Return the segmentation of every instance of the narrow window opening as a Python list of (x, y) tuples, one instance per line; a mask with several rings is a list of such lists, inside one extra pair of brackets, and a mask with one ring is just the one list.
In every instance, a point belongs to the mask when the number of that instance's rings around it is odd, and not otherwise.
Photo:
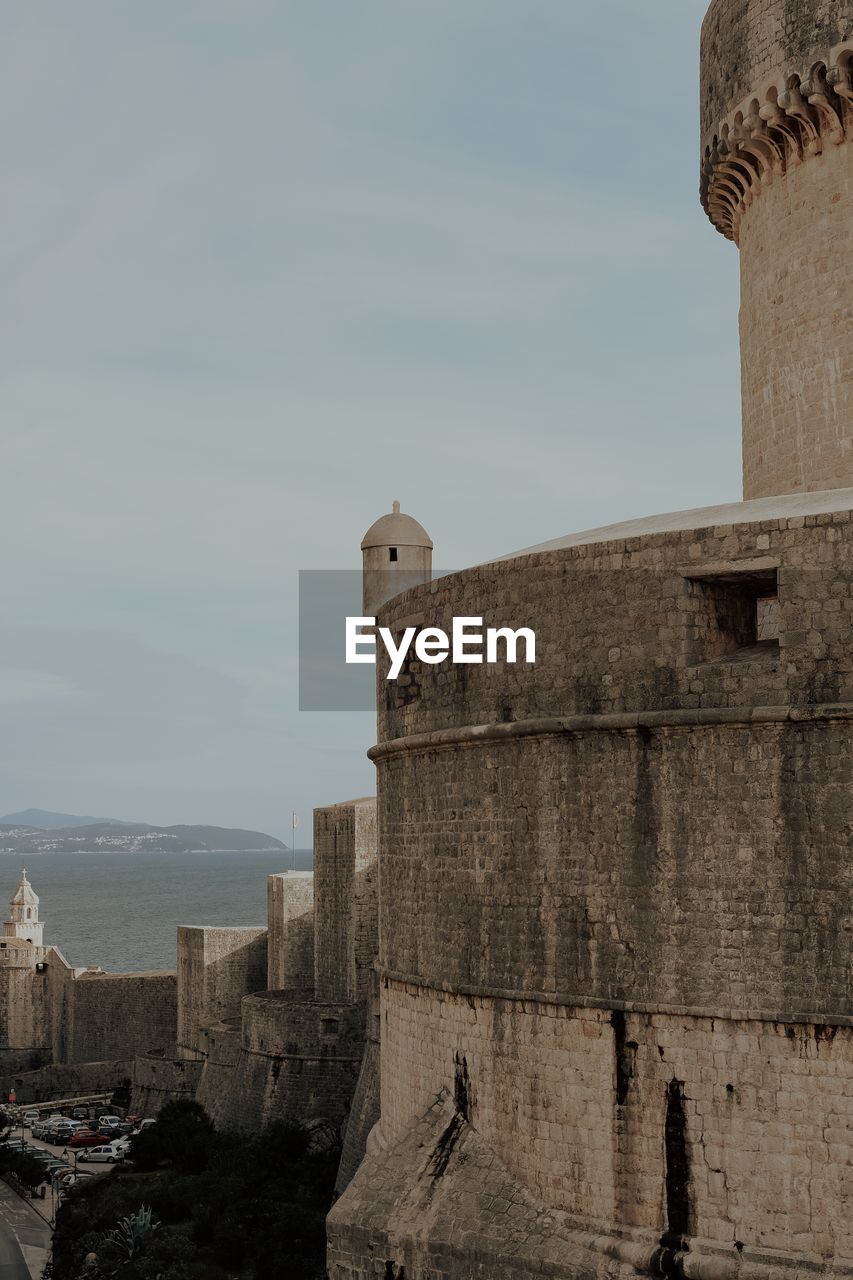
[(390, 547), (389, 550), (389, 560), (392, 562), (398, 562), (398, 549), (395, 547)]

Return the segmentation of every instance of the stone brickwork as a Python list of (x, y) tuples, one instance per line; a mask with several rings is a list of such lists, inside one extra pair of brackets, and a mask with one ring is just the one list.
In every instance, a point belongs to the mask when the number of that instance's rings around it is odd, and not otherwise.
[[(268, 877), (268, 970), (265, 983), (238, 984), (221, 1007), (221, 1016), (203, 1029), (202, 1070), (196, 1095), (219, 1126), (254, 1134), (273, 1121), (325, 1123), (343, 1131), (362, 1065), (370, 994), (375, 994), (375, 961), (377, 952), (376, 799), (366, 798), (315, 810), (314, 874), (287, 872)], [(364, 1122), (378, 1093), (378, 1065), (374, 1054), (372, 1071), (365, 1073), (358, 1122), (349, 1133), (349, 1160), (354, 1167), (362, 1157), (366, 1135)], [(201, 945), (198, 939), (187, 938), (190, 945), (178, 949), (186, 957), (188, 990), (200, 991), (193, 948)], [(276, 980), (284, 984), (280, 990), (271, 986)]]
[(112, 1059), (104, 1062), (91, 1061), (75, 1064), (56, 1063), (42, 1066), (37, 1069), (10, 1070), (4, 1061), (0, 1061), (0, 1090), (6, 1094), (14, 1087), (19, 1103), (41, 1102), (53, 1099), (112, 1092), (132, 1077), (133, 1060)]
[(853, 36), (853, 11), (845, 0), (713, 0), (703, 22), (701, 48), (701, 132), (706, 138), (730, 112), (753, 94), (794, 74), (808, 73), (814, 63)]
[[(232, 1105), (230, 1098), (234, 1084), (241, 1051), (241, 1020), (239, 1016), (226, 1019), (208, 1029), (206, 1057), (204, 1057), (196, 1095), (197, 1100), (202, 1104), (211, 1116), (222, 1116)], [(262, 1127), (259, 1119), (257, 1131)]]
[(375, 1009), (368, 1016), (368, 1032), (352, 1102), (344, 1133), (341, 1158), (336, 1181), (336, 1196), (340, 1196), (352, 1180), (359, 1167), (367, 1149), (370, 1135), (380, 1118), (380, 1072), (381, 1048), (379, 1007), (377, 998)]
[[(837, 488), (848, 483), (853, 462), (853, 346), (846, 283), (853, 271), (853, 237), (848, 226), (853, 198), (853, 145), (827, 147), (824, 153), (794, 168), (745, 209), (740, 226), (741, 292), (740, 334), (742, 358), (744, 494), (748, 496)], [(796, 342), (790, 342), (792, 306), (795, 313)], [(779, 254), (780, 240), (786, 252)]]
[(194, 1098), (200, 1079), (203, 1065), (201, 1061), (177, 1057), (174, 1045), (165, 1050), (137, 1055), (133, 1064), (130, 1112), (146, 1117), (155, 1117), (164, 1103), (184, 1098)]
[(198, 1095), (219, 1127), (252, 1134), (275, 1120), (298, 1124), (320, 1119), (340, 1126), (348, 1111), (360, 1065), (364, 1034), (363, 1010), (353, 1004), (337, 1004), (314, 1000), (309, 992), (261, 992), (243, 1000), (239, 1048), (227, 1088), (215, 1091), (205, 1079)]
[(241, 1000), (247, 994), (265, 988), (267, 980), (267, 931), (260, 927), (181, 926), (178, 931), (177, 957), (178, 962), (177, 1043), (179, 1055), (189, 1058), (203, 1056), (207, 1048), (206, 1033), (209, 1026), (239, 1013)]
[(703, 119), (702, 196), (706, 210), (719, 230), (739, 243), (741, 255), (741, 343), (743, 395), (744, 497), (844, 487), (849, 481), (853, 459), (853, 356), (846, 291), (853, 255), (848, 218), (853, 185), (853, 12), (845, 0), (715, 0), (704, 22), (702, 42), (702, 97)]
[(314, 810), (315, 941), (315, 985), (318, 998), (344, 1002), (364, 1001), (369, 993), (376, 952), (376, 801), (371, 797)]
[[(607, 1265), (700, 1277), (792, 1274), (809, 1261), (832, 1277), (853, 1274), (848, 1131), (853, 1123), (853, 1017), (849, 1008), (853, 803), (849, 764), (853, 742), (853, 494), (845, 490), (809, 516), (789, 514), (789, 499), (751, 521), (731, 511), (729, 523), (565, 546), (460, 573), (389, 603), (380, 620), (396, 631), (411, 623), (446, 627), (454, 614), (536, 629), (537, 665), (409, 667), (407, 682), (380, 701), (377, 761), (380, 844), (381, 1155), (368, 1155), (329, 1219), (331, 1276), (404, 1275), (410, 1280), (532, 1274), (614, 1274)], [(453, 1100), (459, 1140), (471, 1158), (444, 1193), (426, 1173), (431, 1159), (421, 1125), (443, 1093)], [(506, 1219), (491, 1220), (496, 1194), (470, 1172), (482, 1160), (482, 1178), (505, 1177), (514, 1189)], [(757, 636), (770, 599), (778, 626), (769, 640)], [(511, 1271), (512, 1249), (527, 1260)]]
[(84, 973), (73, 982), (71, 1028), (68, 1051), (63, 1060), (72, 1063), (131, 1058), (137, 1053), (173, 1043), (177, 1000), (175, 973), (123, 974)]
[(314, 892), (312, 872), (291, 872), (272, 874), (268, 878), (268, 948), (267, 985), (270, 990), (312, 986), (314, 979)]

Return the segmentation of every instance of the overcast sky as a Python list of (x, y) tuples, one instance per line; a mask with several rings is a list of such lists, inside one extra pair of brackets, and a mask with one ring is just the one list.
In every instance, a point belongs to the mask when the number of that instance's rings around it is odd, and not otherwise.
[(0, 813), (30, 805), (158, 822), (199, 821), (260, 828), (287, 837), (292, 807), (309, 830), (311, 807), (373, 791), (371, 716), (298, 713), (296, 699), (297, 569), (358, 567), (363, 530), (397, 498), (433, 535), (438, 565), (460, 566), (602, 522), (740, 497), (736, 250), (715, 233), (698, 207), (698, 34), (705, 0), (181, 0), (88, 0), (83, 6), (33, 1), (6, 12), (0, 80), (4, 198), (0, 201), (3, 610), (0, 619)]

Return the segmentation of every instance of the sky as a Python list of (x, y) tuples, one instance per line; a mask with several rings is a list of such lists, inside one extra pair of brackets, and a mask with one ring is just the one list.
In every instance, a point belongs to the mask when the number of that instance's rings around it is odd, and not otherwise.
[(161, 823), (200, 822), (260, 829), (289, 839), (291, 811), (301, 814), (300, 844), (310, 843), (311, 808), (374, 791), (371, 714), (299, 713), (297, 701), (297, 576), (299, 569), (358, 569), (363, 531), (397, 499), (431, 532), (437, 565), (464, 566), (589, 526), (740, 497), (737, 251), (710, 228), (698, 204), (698, 36), (705, 0), (324, 0), (311, 4), (286, 0), (88, 0), (84, 6), (37, 0), (7, 10), (0, 64), (3, 194), (0, 204), (0, 536), (0, 814), (31, 806)]

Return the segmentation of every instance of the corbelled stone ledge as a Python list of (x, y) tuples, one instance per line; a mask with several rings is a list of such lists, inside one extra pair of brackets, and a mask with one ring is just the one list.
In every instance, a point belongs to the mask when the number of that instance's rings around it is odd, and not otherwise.
[(853, 89), (853, 47), (843, 46), (828, 52), (824, 60), (813, 64), (800, 75), (780, 72), (775, 83), (761, 88), (755, 95), (750, 95), (719, 124), (703, 151), (700, 188), (703, 207), (718, 230), (729, 239), (737, 240), (741, 215), (761, 190), (810, 157), (821, 154), (827, 146), (839, 146), (849, 138)]
[(460, 746), (530, 737), (649, 730), (682, 729), (715, 726), (749, 726), (846, 720), (853, 720), (853, 702), (797, 706), (717, 707), (535, 718), (512, 722), (466, 726), (397, 738), (376, 745), (368, 751), (368, 757), (375, 762), (406, 753), (421, 753)]
[(377, 966), (380, 980), (400, 987), (433, 991), (466, 999), (515, 1002), (543, 1006), (553, 1005), (563, 1008), (598, 1009), (629, 1013), (681, 1017), (730, 1022), (750, 1022), (781, 1025), (791, 1024), (826, 1027), (853, 1027), (853, 1015), (810, 1011), (785, 1010), (738, 1009), (722, 1007), (702, 1007), (670, 1003), (595, 998), (576, 993), (547, 993), (506, 989), (477, 985), (454, 984), (409, 973), (402, 973)]

